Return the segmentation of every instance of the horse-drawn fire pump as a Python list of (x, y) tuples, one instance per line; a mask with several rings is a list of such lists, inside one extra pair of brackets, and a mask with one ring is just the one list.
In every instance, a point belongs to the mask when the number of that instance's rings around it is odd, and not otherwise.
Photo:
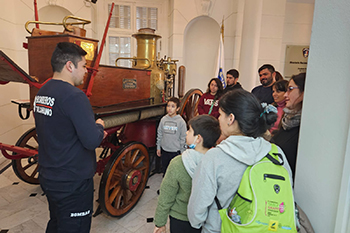
[[(146, 186), (150, 173), (152, 161), (156, 156), (150, 157), (150, 151), (154, 151), (156, 144), (156, 131), (158, 122), (161, 116), (165, 114), (165, 102), (174, 92), (175, 77), (177, 68), (175, 61), (169, 58), (157, 60), (156, 43), (160, 36), (155, 34), (154, 30), (144, 29), (133, 35), (137, 41), (137, 57), (119, 59), (131, 59), (133, 68), (126, 68), (115, 66), (99, 65), (100, 60), (109, 24), (109, 20), (98, 52), (98, 40), (86, 38), (84, 29), (74, 25), (79, 24), (85, 25), (90, 21), (70, 16), (64, 19), (62, 24), (66, 28), (63, 33), (42, 30), (37, 28), (30, 31), (27, 26), (31, 23), (38, 23), (51, 24), (44, 22), (33, 21), (26, 24), (26, 28), (32, 34), (27, 37), (28, 41), (27, 45), (29, 62), (29, 75), (18, 66), (0, 50), (0, 84), (5, 84), (9, 82), (17, 82), (28, 83), (30, 90), (30, 102), (17, 102), (19, 109), (20, 117), (24, 119), (28, 118), (33, 107), (33, 99), (38, 91), (52, 75), (50, 61), (51, 55), (57, 43), (64, 41), (76, 43), (88, 52), (86, 58), (88, 65), (88, 72), (84, 79), (84, 84), (78, 87), (84, 91), (89, 98), (96, 118), (102, 118), (105, 122), (105, 129), (108, 134), (101, 144), (102, 151), (99, 157), (96, 174), (102, 175), (100, 183), (98, 199), (101, 211), (111, 216), (121, 217), (130, 211), (136, 204), (140, 198)], [(23, 134), (14, 145), (0, 143), (0, 149), (5, 157), (12, 160), (12, 166), (15, 173), (21, 180), (31, 184), (38, 184), (38, 146), (36, 130), (32, 128)], [(183, 96), (183, 81), (180, 74), (179, 97), (183, 97), (181, 103), (181, 114), (186, 121), (196, 115), (198, 101), (202, 93), (199, 89), (192, 89)], [(72, 18), (82, 22), (68, 23)], [(179, 67), (179, 72), (184, 73), (184, 67)], [(21, 115), (23, 110), (27, 112), (25, 116)]]

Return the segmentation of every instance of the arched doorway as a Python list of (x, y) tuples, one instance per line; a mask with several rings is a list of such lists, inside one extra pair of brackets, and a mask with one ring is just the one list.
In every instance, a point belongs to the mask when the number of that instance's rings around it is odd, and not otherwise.
[(192, 88), (200, 88), (204, 93), (206, 90), (208, 81), (215, 76), (216, 63), (220, 37), (220, 26), (214, 19), (208, 16), (199, 16), (190, 21), (186, 27), (184, 35), (184, 62), (186, 69), (186, 74), (185, 89), (188, 90)]

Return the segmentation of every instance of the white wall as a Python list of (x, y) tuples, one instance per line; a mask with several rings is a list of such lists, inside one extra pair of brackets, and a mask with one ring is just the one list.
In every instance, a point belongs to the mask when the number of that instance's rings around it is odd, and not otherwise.
[(313, 20), (314, 4), (295, 3), (287, 2), (286, 5), (284, 24), (282, 43), (281, 53), (280, 57), (281, 57), (279, 65), (279, 70), (283, 75), (285, 58), (286, 48), (287, 45), (310, 45), (311, 29)]
[[(216, 61), (211, 54), (212, 49), (217, 51), (219, 44), (218, 45), (219, 40), (220, 30), (217, 30), (217, 36), (209, 33), (213, 32), (205, 27), (201, 29), (208, 34), (206, 37), (210, 38), (214, 36), (216, 39), (212, 41), (212, 45), (202, 47), (202, 51), (199, 51), (199, 54), (203, 55), (199, 58), (200, 62), (197, 62), (197, 70), (191, 71), (192, 64), (187, 64), (188, 59), (184, 60), (184, 53), (191, 53), (191, 51), (184, 51), (190, 49), (190, 46), (184, 44), (185, 32), (186, 27), (191, 21), (197, 17), (205, 15), (215, 20), (220, 27), (224, 18), (224, 33), (225, 37), (224, 41), (225, 65), (225, 69), (238, 68), (233, 66), (235, 55), (235, 43), (237, 35), (236, 33), (238, 8), (238, 1), (226, 0), (220, 1), (210, 1), (209, 5), (205, 4), (209, 1), (191, 0), (171, 0), (169, 6), (169, 18), (172, 23), (169, 27), (169, 55), (179, 60), (178, 66), (183, 65), (186, 67), (186, 84), (185, 91), (186, 91), (192, 88), (199, 88), (205, 91), (208, 81), (215, 76), (215, 69), (212, 69), (212, 71), (200, 76), (195, 76), (195, 81), (188, 81), (194, 73), (200, 73), (208, 68), (207, 64), (215, 66)], [(190, 65), (190, 70), (188, 71), (187, 66)], [(205, 54), (208, 49), (208, 57)], [(207, 60), (202, 60), (207, 58)]]
[[(23, 18), (31, 19), (32, 15), (28, 13), (32, 10), (24, 3), (19, 1), (6, 1), (2, 0), (0, 3), (2, 7), (0, 7), (0, 34), (2, 35), (0, 38), (0, 49), (16, 62), (20, 66), (27, 70), (27, 52), (22, 48), (22, 44), (25, 40), (26, 32), (24, 29), (24, 23)], [(0, 142), (8, 144), (15, 144), (17, 140), (21, 135), (25, 131), (33, 126), (33, 119), (30, 119), (24, 122), (18, 117), (17, 106), (11, 103), (11, 99), (25, 99), (29, 98), (29, 88), (27, 85), (18, 83), (10, 83), (5, 85), (0, 85)], [(0, 156), (0, 163), (6, 160), (1, 154)], [(15, 16), (18, 12), (19, 17)]]
[(272, 64), (276, 70), (280, 70), (280, 60), (284, 58), (281, 55), (283, 31), (284, 31), (284, 22), (286, 11), (286, 0), (264, 0), (263, 5), (261, 21), (261, 25), (260, 44), (259, 50), (258, 65), (255, 70), (256, 76), (256, 85), (260, 85), (260, 82), (258, 78), (258, 73), (257, 71), (260, 66), (267, 63)]
[(350, 25), (348, 14), (350, 10), (350, 2), (346, 0), (338, 0), (336, 4), (327, 0), (317, 0), (315, 4), (315, 12), (313, 21), (310, 52), (303, 109), (296, 170), (295, 191), (296, 199), (310, 218), (316, 233), (327, 233), (331, 232), (340, 233), (348, 232), (350, 201), (349, 176), (350, 167), (349, 138), (350, 106), (348, 102), (350, 98), (350, 71), (349, 67), (350, 59), (350, 31), (345, 29)]

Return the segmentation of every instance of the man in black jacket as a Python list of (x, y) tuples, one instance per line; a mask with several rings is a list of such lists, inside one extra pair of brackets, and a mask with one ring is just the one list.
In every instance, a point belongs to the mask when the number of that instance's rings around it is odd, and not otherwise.
[(230, 69), (232, 70), (227, 71), (226, 79), (227, 85), (224, 91), (224, 93), (226, 93), (231, 90), (239, 89), (243, 89), (241, 85), (238, 81), (239, 77), (239, 73), (238, 70), (234, 69)]
[(96, 161), (95, 148), (99, 146), (105, 135), (103, 120), (99, 119), (95, 121), (94, 116), (89, 100), (81, 90), (75, 87), (82, 84), (86, 70), (85, 51), (77, 45), (69, 42), (62, 42), (57, 44), (51, 59), (51, 64), (54, 72), (53, 77), (39, 91), (34, 100), (34, 113), (39, 145), (39, 178), (41, 186), (47, 197), (50, 213), (50, 219), (47, 225), (46, 232), (83, 233), (88, 233), (90, 229), (93, 210), (93, 178), (96, 168)]

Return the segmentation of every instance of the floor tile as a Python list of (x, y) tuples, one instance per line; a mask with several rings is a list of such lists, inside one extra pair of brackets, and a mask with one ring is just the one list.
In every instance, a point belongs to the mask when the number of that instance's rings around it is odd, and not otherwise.
[[(18, 178), (10, 167), (4, 173), (0, 174), (0, 230), (5, 229), (9, 229), (8, 233), (39, 233), (44, 232), (49, 218), (49, 214), (46, 196), (41, 194), (43, 194), (40, 185), (36, 185), (28, 184)], [(162, 179), (162, 174), (155, 174), (149, 178), (146, 189), (138, 202), (133, 209), (126, 215), (121, 218), (115, 218), (102, 213), (92, 219), (91, 233), (99, 233), (103, 232), (108, 233), (152, 233), (154, 228), (154, 222), (147, 223), (147, 218), (153, 218), (156, 209), (158, 196), (157, 191), (159, 189)], [(96, 174), (94, 177), (94, 211), (98, 206), (99, 187), (101, 176)], [(13, 185), (14, 181), (19, 184)], [(34, 196), (30, 197), (31, 194), (35, 194)]]
[(23, 223), (12, 228), (11, 229), (9, 232), (10, 233), (32, 233), (37, 232), (37, 233), (46, 231), (45, 230), (45, 229), (41, 227), (32, 220), (30, 220)]

